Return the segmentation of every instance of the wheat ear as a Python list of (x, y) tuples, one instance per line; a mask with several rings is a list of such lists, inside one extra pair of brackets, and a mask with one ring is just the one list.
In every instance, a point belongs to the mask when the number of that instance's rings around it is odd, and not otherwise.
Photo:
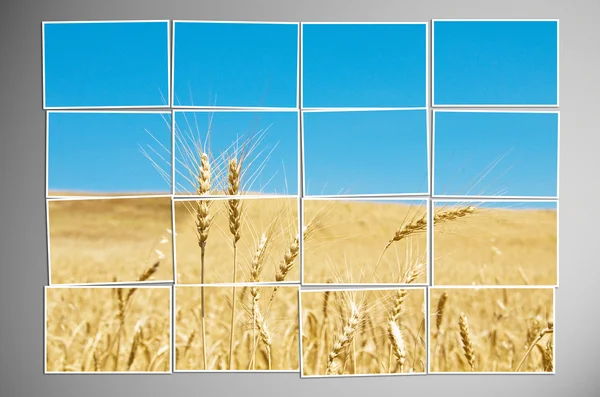
[[(427, 213), (424, 213), (419, 219), (406, 223), (396, 230), (393, 237), (387, 242), (378, 259), (374, 267), (373, 274), (375, 272), (385, 253), (392, 244), (413, 235), (426, 230), (427, 226)], [(475, 212), (475, 206), (468, 206), (458, 209), (445, 211), (434, 215), (433, 220), (433, 224), (454, 220), (466, 216)]]
[(394, 319), (390, 318), (388, 321), (388, 336), (391, 343), (392, 350), (400, 367), (400, 372), (404, 372), (404, 365), (406, 357), (406, 351), (403, 337), (402, 332), (399, 325)]
[(130, 370), (132, 365), (135, 360), (136, 354), (141, 341), (143, 339), (142, 332), (142, 328), (139, 320), (136, 324), (134, 331), (134, 336), (127, 362), (127, 370)]
[(448, 294), (445, 290), (441, 295), (438, 301), (437, 306), (435, 322), (436, 327), (435, 344), (435, 349), (433, 350), (434, 354), (434, 358), (438, 363), (438, 357), (440, 350), (440, 338), (443, 331), (442, 326), (443, 318), (448, 297)]
[[(300, 245), (300, 238), (299, 234), (297, 234), (286, 250), (282, 261), (277, 269), (275, 278), (277, 282), (283, 282), (285, 278), (292, 268), (299, 253)], [(313, 227), (309, 224), (303, 228), (303, 237), (305, 241)], [(269, 302), (270, 303), (272, 302), (279, 287), (280, 286), (275, 285), (273, 289)]]
[(271, 334), (267, 326), (266, 320), (264, 318), (261, 311), (257, 308), (255, 312), (256, 326), (259, 333), (260, 338), (264, 345), (267, 353), (268, 369), (271, 370), (272, 368), (272, 360), (271, 355), (272, 339)]
[[(422, 217), (415, 221), (410, 222), (400, 227), (389, 241), (387, 247), (393, 243), (404, 239), (412, 235), (425, 230), (427, 226), (427, 218), (425, 213)], [(475, 206), (467, 206), (459, 209), (444, 211), (434, 215), (433, 220), (434, 224), (450, 221), (475, 213)]]
[[(159, 254), (159, 259), (150, 266), (144, 270), (144, 271), (137, 280), (138, 282), (142, 282), (147, 280), (156, 273), (159, 267), (161, 260), (164, 258), (164, 254), (162, 252), (157, 250), (158, 256)], [(130, 301), (132, 296), (137, 289), (137, 287), (129, 288), (127, 295), (125, 299), (125, 304)]]
[(474, 369), (474, 351), (470, 335), (468, 320), (465, 314), (461, 312), (459, 319), (460, 336), (462, 341), (464, 353), (472, 372)]
[(437, 309), (436, 314), (436, 326), (437, 334), (439, 334), (441, 329), (442, 322), (445, 309), (445, 306), (448, 298), (448, 294), (445, 290), (440, 297), (438, 301)]
[(350, 314), (344, 324), (343, 328), (339, 334), (337, 335), (333, 345), (332, 351), (329, 353), (327, 366), (326, 375), (338, 374), (339, 368), (335, 361), (342, 351), (347, 348), (352, 340), (360, 322), (361, 311), (357, 304), (353, 300), (350, 304)]

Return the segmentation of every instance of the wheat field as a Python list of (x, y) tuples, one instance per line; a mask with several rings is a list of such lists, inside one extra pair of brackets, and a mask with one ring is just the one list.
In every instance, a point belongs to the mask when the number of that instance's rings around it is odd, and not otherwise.
[[(558, 280), (557, 258), (557, 209), (509, 209), (480, 207), (468, 217), (451, 222), (434, 225), (434, 285), (556, 285)], [(437, 212), (444, 211), (445, 205), (440, 204), (435, 206)]]
[(426, 369), (425, 288), (399, 289), (302, 291), (301, 295), (302, 319), (302, 376), (310, 376), (425, 373)]
[[(174, 368), (183, 371), (299, 371), (305, 376), (425, 373), (428, 367), (434, 372), (519, 372), (552, 371), (553, 289), (449, 289), (444, 296), (437, 287), (430, 292), (431, 342), (427, 347), (425, 289), (415, 287), (433, 281), (437, 285), (555, 285), (557, 281), (557, 210), (496, 209), (473, 203), (436, 204), (429, 214), (425, 200), (303, 199), (303, 225), (299, 218), (299, 198), (263, 196), (249, 190), (256, 175), (249, 169), (262, 169), (247, 156), (260, 150), (262, 135), (215, 157), (203, 146), (184, 148), (184, 169), (188, 170), (193, 199), (180, 197), (100, 198), (85, 200), (52, 200), (48, 202), (50, 284), (175, 282)], [(96, 289), (48, 289), (47, 336), (47, 365), (50, 371), (89, 372), (170, 371), (170, 310), (168, 289), (125, 287)], [(312, 284), (395, 284), (395, 288), (372, 290), (302, 291), (299, 309), (299, 281)], [(434, 240), (428, 241), (428, 230), (433, 226)]]
[[(270, 286), (235, 286), (235, 292), (238, 304), (233, 323), (233, 338), (231, 333), (232, 297), (233, 286), (175, 286), (175, 332), (176, 336), (175, 367), (177, 371), (297, 371), (299, 367), (298, 352), (298, 286), (282, 286), (276, 289)], [(202, 312), (202, 297), (203, 291), (205, 302), (204, 322)], [(206, 346), (206, 356), (204, 348), (203, 336)], [(230, 357), (230, 345), (233, 350)]]
[(427, 226), (415, 231), (409, 238), (402, 238), (387, 245), (403, 226), (418, 221), (427, 215), (426, 202), (361, 201), (335, 200), (310, 200), (304, 200), (304, 226), (309, 227), (311, 232), (304, 240), (304, 282), (321, 284), (329, 282), (346, 284), (365, 283), (401, 283), (407, 272), (416, 267), (424, 268), (413, 283), (425, 284), (427, 280)]
[[(298, 198), (241, 198), (240, 203), (242, 213), (240, 220), (240, 238), (237, 250), (239, 265), (235, 281), (233, 277), (233, 266), (225, 264), (231, 263), (233, 254), (232, 238), (229, 226), (228, 200), (212, 200), (209, 207), (211, 223), (205, 246), (205, 262), (203, 279), (196, 211), (199, 201), (175, 201), (175, 219), (177, 266), (177, 282), (183, 284), (243, 283), (252, 281), (251, 264), (257, 248), (263, 235), (268, 236), (268, 251), (264, 253), (260, 278), (261, 282), (277, 282), (278, 267), (284, 259), (287, 249), (293, 244), (299, 233), (298, 210)], [(299, 282), (300, 273), (298, 263), (290, 268), (285, 277), (286, 282)]]
[(171, 287), (150, 287), (142, 286), (137, 288), (109, 287), (52, 287), (46, 288), (46, 372), (171, 372)]
[(451, 288), (435, 287), (430, 290), (430, 372), (553, 372), (554, 366), (554, 288)]
[[(160, 198), (81, 200), (49, 202), (52, 282), (69, 282), (154, 281), (172, 278), (171, 235), (167, 232), (171, 211), (170, 199)], [(409, 284), (426, 283), (426, 234), (420, 221), (424, 213), (422, 207), (403, 203), (306, 200), (304, 233), (305, 247), (305, 281), (314, 282), (381, 281)], [(252, 199), (235, 200), (243, 208), (237, 222), (231, 223), (230, 200), (214, 199), (209, 207), (212, 212), (209, 234), (205, 241), (205, 283), (232, 283), (235, 267), (237, 283), (274, 281), (283, 283), (269, 309), (269, 322), (286, 342), (273, 339), (272, 370), (293, 370), (298, 368), (298, 357), (293, 355), (293, 318), (297, 322), (297, 296), (282, 285), (299, 280), (300, 271), (297, 223), (297, 200), (286, 198)], [(433, 214), (436, 246), (434, 269), (435, 283), (492, 283), (539, 284), (553, 281), (556, 270), (556, 213), (548, 210), (512, 210), (454, 206), (450, 208), (437, 208)], [(221, 325), (203, 328), (198, 323), (198, 311), (201, 306), (201, 287), (181, 291), (177, 290), (177, 369), (204, 370), (202, 328), (207, 346), (206, 368), (213, 370), (229, 369), (229, 350), (235, 351), (236, 358), (231, 369), (269, 370), (263, 345), (259, 342), (255, 360), (249, 360), (247, 315), (249, 287), (237, 287), (234, 296), (232, 287), (221, 287), (217, 295), (212, 288), (205, 288), (205, 319)], [(179, 282), (198, 284), (202, 282), (203, 267), (196, 212), (201, 201), (190, 201), (191, 206), (176, 201), (177, 276)], [(522, 333), (537, 306), (526, 303), (521, 312), (511, 314), (520, 325), (516, 334)], [(309, 349), (305, 374), (323, 374), (322, 352), (317, 365), (312, 357), (316, 351)], [(471, 314), (467, 318), (477, 332), (487, 332), (489, 321), (480, 323)], [(386, 369), (369, 362), (356, 372), (383, 373)], [(508, 352), (499, 351), (496, 368), (515, 369), (502, 362), (509, 359)], [(48, 330), (64, 321), (52, 311), (48, 318)], [(456, 357), (456, 341), (450, 339), (440, 343)], [(303, 323), (309, 321), (318, 323), (323, 319), (308, 317), (315, 307), (301, 313)], [(378, 334), (384, 329), (385, 309), (379, 309)], [(497, 302), (474, 296), (471, 300), (486, 303), (492, 312)], [(531, 360), (539, 359), (537, 346), (520, 370), (527, 369)], [(445, 371), (459, 371), (463, 361), (456, 359)], [(83, 307), (83, 300), (88, 298), (90, 307), (95, 307), (97, 300), (86, 294), (78, 299)], [(258, 297), (262, 308), (271, 287), (259, 287), (267, 291)], [(233, 231), (239, 231), (234, 267)], [(314, 331), (308, 323), (303, 338), (315, 338)], [(495, 371), (488, 362), (484, 365), (480, 358), (479, 370)], [(522, 351), (516, 348), (510, 352), (516, 361)], [(417, 359), (411, 370), (417, 372), (422, 369)], [(375, 277), (368, 279), (375, 265), (379, 266)], [(164, 258), (156, 256), (155, 247), (161, 248)], [(532, 255), (519, 262), (514, 259), (520, 255)], [(240, 345), (234, 350), (229, 345), (231, 340)], [(331, 347), (332, 340), (317, 342)], [(330, 334), (341, 326), (332, 324)], [(232, 320), (232, 307), (236, 301), (235, 316)], [(449, 266), (458, 257), (460, 265)], [(373, 343), (384, 344), (381, 334), (379, 340)], [(552, 308), (551, 300), (546, 306)]]
[(135, 282), (143, 271), (155, 262), (160, 261), (160, 265), (153, 277), (153, 281), (173, 281), (173, 272), (171, 202), (169, 197), (151, 198), (116, 198), (85, 200), (57, 200), (48, 202), (48, 218), (50, 278), (52, 284), (73, 284), (123, 282)]

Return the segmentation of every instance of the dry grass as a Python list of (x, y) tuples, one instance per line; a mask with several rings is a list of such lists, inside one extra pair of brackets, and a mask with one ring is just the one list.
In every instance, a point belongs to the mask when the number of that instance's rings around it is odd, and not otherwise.
[(413, 373), (424, 372), (426, 367), (424, 296), (425, 289), (420, 288), (412, 289), (396, 289), (337, 291), (305, 291), (301, 293), (303, 376), (400, 373)]
[(77, 288), (49, 287), (46, 291), (46, 342), (47, 346), (46, 367), (48, 372), (170, 372), (170, 307), (171, 291), (169, 287), (144, 287), (133, 290), (128, 288), (88, 287)]
[[(557, 285), (557, 212), (553, 209), (503, 209), (478, 207), (475, 213), (466, 217), (449, 222), (434, 224), (434, 285)], [(441, 203), (435, 206), (435, 214), (454, 207), (444, 207)]]
[(272, 302), (269, 301), (274, 287), (236, 287), (237, 307), (234, 318), (235, 331), (231, 369), (229, 365), (229, 345), (232, 304), (231, 287), (208, 286), (204, 288), (205, 299), (206, 347), (207, 367), (203, 363), (204, 350), (200, 335), (202, 330), (200, 318), (202, 289), (198, 286), (175, 286), (176, 320), (175, 326), (176, 342), (176, 370), (183, 370), (298, 370), (298, 286), (281, 286)]
[(50, 276), (52, 284), (108, 283), (113, 281), (130, 282), (136, 281), (141, 272), (163, 255), (161, 265), (151, 280), (169, 281), (173, 280), (172, 244), (169, 232), (171, 228), (171, 198), (161, 198), (110, 199), (86, 200), (50, 201), (48, 205), (49, 214), (50, 268)]
[(553, 354), (554, 292), (552, 288), (535, 289), (519, 288), (508, 289), (494, 288), (454, 288), (450, 289), (434, 288), (430, 291), (431, 325), (430, 332), (430, 372), (534, 372), (553, 371)]

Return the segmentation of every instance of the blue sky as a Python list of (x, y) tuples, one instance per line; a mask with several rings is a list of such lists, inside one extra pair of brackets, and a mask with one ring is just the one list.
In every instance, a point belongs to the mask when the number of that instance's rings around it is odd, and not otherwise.
[(298, 24), (201, 23), (195, 22), (175, 22), (175, 56), (174, 79), (175, 105), (194, 106), (285, 107), (296, 107), (298, 77)]
[(142, 106), (158, 106), (165, 105), (168, 98), (168, 77), (168, 22), (132, 22), (130, 23), (53, 23), (44, 25), (45, 94), (47, 107)]
[(549, 201), (522, 201), (500, 202), (496, 201), (480, 202), (444, 202), (434, 201), (434, 209), (435, 213), (458, 206), (465, 206), (472, 205), (483, 210), (484, 209), (498, 209), (521, 210), (538, 209), (553, 210), (557, 210), (557, 203)]
[(303, 26), (303, 107), (426, 107), (426, 24), (384, 24), (380, 25), (362, 24), (308, 24)]
[(492, 22), (466, 21), (435, 21), (434, 27), (434, 100), (436, 105), (557, 105), (557, 45), (558, 23), (554, 21), (496, 21)]
[(403, 110), (399, 111), (321, 112), (304, 113), (304, 156), (306, 193), (311, 195), (350, 194), (427, 193), (427, 112), (423, 110)]
[[(209, 147), (213, 158), (218, 158), (222, 153), (234, 154), (234, 150), (229, 147), (237, 140), (241, 145), (257, 133), (266, 130), (258, 149), (248, 156), (246, 176), (242, 183), (253, 181), (251, 185), (245, 185), (247, 191), (275, 194), (287, 194), (294, 195), (298, 193), (298, 113), (292, 112), (179, 112), (175, 112), (176, 135), (176, 192), (190, 194), (196, 189), (189, 179), (189, 172), (186, 167), (197, 163), (198, 155), (194, 154), (195, 162), (185, 151), (184, 147), (199, 147), (194, 142), (205, 142), (210, 119), (210, 140)], [(255, 180), (252, 176), (266, 159), (263, 170)], [(217, 160), (212, 170), (223, 169), (223, 160)]]
[[(171, 186), (162, 179), (158, 171), (153, 168), (151, 161), (144, 156), (138, 145), (142, 145), (158, 163), (162, 155), (169, 163), (161, 162), (163, 168), (170, 174), (170, 160), (171, 138), (170, 129), (171, 117), (170, 113), (163, 114), (164, 120), (160, 114), (122, 113), (54, 113), (49, 113), (48, 132), (48, 188), (50, 192), (54, 190), (99, 193), (157, 193), (170, 194)], [(148, 145), (155, 149), (157, 153), (152, 153)]]
[[(558, 113), (502, 113), (480, 112), (447, 112), (439, 111), (434, 113), (434, 159), (435, 163), (434, 194), (461, 195), (496, 195), (500, 193), (505, 196), (555, 196), (557, 192), (558, 128)], [(501, 158), (497, 165), (492, 165)]]
[[(303, 26), (304, 107), (417, 107), (426, 106), (426, 26), (422, 24), (308, 24)], [(168, 90), (168, 31), (166, 22), (143, 23), (110, 23), (44, 24), (47, 106), (139, 106), (164, 105)], [(175, 27), (175, 103), (181, 105), (296, 107), (297, 96), (298, 24), (177, 23)], [(382, 194), (427, 192), (427, 147), (426, 110), (402, 111), (304, 113), (306, 194)], [(435, 84), (437, 103), (476, 104), (552, 103), (556, 98), (556, 22), (435, 22)], [(557, 134), (557, 114), (459, 113), (438, 113), (436, 117), (436, 194), (465, 195), (484, 171), (499, 157), (505, 156), (470, 193), (540, 196), (556, 196)], [(168, 187), (137, 146), (150, 144), (161, 153), (152, 156), (170, 156), (144, 130), (148, 129), (170, 148), (170, 131), (159, 115), (137, 114), (50, 114), (49, 169), (49, 189), (101, 192), (170, 192)], [(270, 128), (260, 148), (268, 151), (277, 145), (261, 178), (256, 180), (251, 190), (272, 193), (298, 193), (298, 128), (296, 112), (218, 112), (214, 114), (211, 150), (216, 155), (250, 129)], [(197, 112), (191, 126), (178, 118), (179, 127), (204, 135), (211, 113)], [(191, 185), (179, 177), (180, 188), (191, 190)]]
[[(454, 201), (450, 202), (434, 200), (434, 210), (436, 213), (445, 209), (449, 209), (458, 206), (465, 206), (472, 205), (482, 209), (506, 209), (517, 210), (540, 209), (557, 210), (557, 203), (554, 201), (489, 201), (459, 202)], [(426, 200), (398, 199), (352, 199), (350, 200), (342, 200), (345, 202), (367, 202), (387, 204), (403, 204), (418, 207), (416, 206), (426, 205)]]

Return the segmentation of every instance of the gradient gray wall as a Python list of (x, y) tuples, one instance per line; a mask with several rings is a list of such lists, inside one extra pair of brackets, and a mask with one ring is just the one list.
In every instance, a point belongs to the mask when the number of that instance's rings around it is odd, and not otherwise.
[[(544, 1), (506, 0), (496, 1), (354, 0), (252, 1), (152, 0), (148, 1), (122, 0), (83, 1), (14, 0), (1, 6), (0, 46), (0, 101), (0, 269), (0, 396), (105, 396), (146, 395), (191, 396), (235, 395), (254, 396), (331, 396), (404, 395), (516, 396), (527, 395), (564, 396), (598, 396), (599, 377), (596, 372), (600, 347), (597, 286), (600, 282), (599, 262), (595, 251), (598, 246), (598, 206), (591, 198), (600, 196), (597, 173), (600, 169), (598, 116), (600, 112), (600, 53), (597, 41), (600, 29), (600, 1)], [(140, 375), (43, 375), (43, 288), (47, 280), (47, 265), (44, 192), (45, 164), (45, 124), (41, 93), (41, 22), (52, 20), (163, 19), (290, 21), (422, 21), (433, 18), (560, 18), (560, 97), (561, 109), (560, 194), (560, 287), (556, 293), (556, 375), (431, 375), (427, 376), (326, 379), (300, 379), (297, 374), (208, 374)]]

